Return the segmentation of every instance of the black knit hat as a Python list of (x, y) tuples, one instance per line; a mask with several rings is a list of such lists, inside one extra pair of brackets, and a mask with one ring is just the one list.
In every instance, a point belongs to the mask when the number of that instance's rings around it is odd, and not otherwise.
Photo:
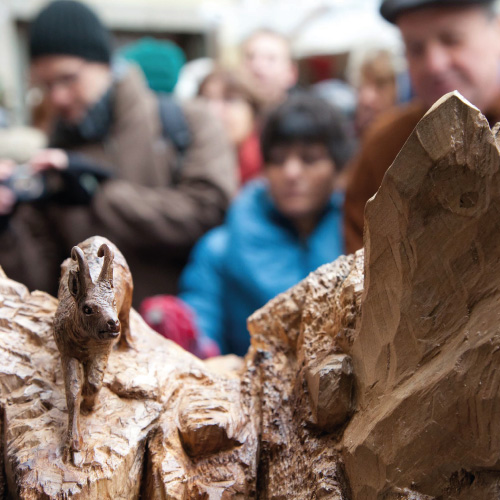
[(481, 5), (492, 4), (494, 0), (384, 0), (381, 5), (380, 10), (381, 15), (388, 21), (392, 23), (396, 23), (396, 18), (402, 13), (409, 10), (414, 10), (426, 7), (445, 6), (454, 6)]
[(90, 61), (109, 63), (111, 56), (111, 48), (109, 32), (90, 8), (79, 2), (71, 0), (58, 0), (51, 3), (41, 11), (31, 25), (29, 45), (31, 60), (47, 55), (74, 55)]

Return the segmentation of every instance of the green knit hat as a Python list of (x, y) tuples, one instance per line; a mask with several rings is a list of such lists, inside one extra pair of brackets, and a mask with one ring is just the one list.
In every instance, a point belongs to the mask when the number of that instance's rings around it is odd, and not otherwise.
[(186, 63), (186, 58), (181, 48), (171, 41), (165, 40), (159, 40), (147, 37), (126, 46), (120, 51), (120, 55), (126, 59), (137, 63), (141, 68), (144, 73), (150, 88), (156, 92), (162, 92), (171, 93), (176, 85), (181, 68)]
[(31, 25), (29, 47), (31, 60), (48, 55), (70, 55), (77, 56), (89, 61), (109, 63), (111, 56), (111, 46), (109, 32), (92, 10), (84, 4), (73, 0), (57, 0), (42, 9)]

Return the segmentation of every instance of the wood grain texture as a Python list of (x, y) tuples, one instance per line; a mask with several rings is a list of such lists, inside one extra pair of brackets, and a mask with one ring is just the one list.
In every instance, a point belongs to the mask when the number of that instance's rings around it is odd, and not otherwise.
[(62, 462), (62, 451), (67, 414), (59, 355), (51, 334), (57, 300), (41, 292), (31, 292), (0, 273), (0, 402), (4, 466), (0, 468), (0, 495), (23, 499), (101, 499), (418, 500), (499, 500), (500, 494), (500, 196), (498, 128), (491, 131), (481, 113), (455, 93), (439, 101), (420, 122), (385, 177), (378, 194), (367, 204), (365, 249), (321, 267), (296, 286), (270, 301), (247, 320), (252, 344), (244, 359), (229, 357), (202, 362), (150, 330), (133, 310), (131, 314), (132, 350), (113, 349), (95, 411), (82, 417), (81, 428), (88, 447), (75, 465)]
[[(331, 368), (341, 359), (346, 359), (338, 344), (349, 344), (358, 315), (363, 279), (362, 273), (363, 251), (354, 255), (339, 258), (334, 263), (323, 266), (295, 287), (274, 299), (250, 317), (248, 323), (253, 340), (248, 356), (253, 358), (260, 387), (261, 423), (260, 457), (258, 481), (259, 498), (276, 500), (293, 498), (348, 500), (350, 495), (342, 457), (338, 452), (342, 429), (355, 406), (351, 375)], [(344, 374), (350, 380), (344, 385)]]
[(500, 469), (500, 337), (499, 333), (500, 303), (500, 186), (498, 145), (485, 117), (456, 93), (445, 97), (430, 110), (417, 126), (386, 175), (379, 192), (366, 206), (365, 261), (365, 288), (360, 328), (350, 350), (357, 382), (358, 409), (344, 436), (344, 456), (354, 500), (383, 498), (398, 489), (407, 489), (433, 498), (467, 498), (474, 500), (499, 497), (486, 495), (474, 479), (484, 470), (490, 471), (488, 487), (497, 488)]
[[(133, 310), (131, 315), (134, 349), (112, 351), (95, 411), (81, 417), (81, 431), (87, 447), (77, 458), (76, 465), (62, 461), (67, 418), (67, 412), (60, 358), (51, 331), (57, 300), (41, 292), (29, 293), (26, 287), (0, 276), (0, 401), (5, 410), (5, 466), (9, 492), (13, 498), (30, 499), (138, 499), (141, 493), (147, 498), (199, 498), (191, 495), (191, 491), (232, 491), (245, 496), (255, 483), (257, 439), (255, 429), (242, 408), (242, 381), (233, 375), (224, 377), (210, 372), (201, 361), (152, 331)], [(223, 459), (230, 463), (231, 472), (241, 478), (232, 485), (227, 473), (223, 484), (219, 467), (216, 474), (209, 473), (211, 460), (216, 464)], [(191, 481), (171, 485), (161, 474), (171, 477), (177, 473)], [(164, 492), (154, 487), (155, 494), (148, 495), (149, 485), (159, 478)], [(206, 436), (204, 455), (213, 455), (199, 458), (199, 436)], [(172, 453), (179, 455), (179, 469), (172, 463)], [(172, 452), (168, 441), (172, 435), (175, 442)], [(245, 461), (237, 462), (241, 453)]]

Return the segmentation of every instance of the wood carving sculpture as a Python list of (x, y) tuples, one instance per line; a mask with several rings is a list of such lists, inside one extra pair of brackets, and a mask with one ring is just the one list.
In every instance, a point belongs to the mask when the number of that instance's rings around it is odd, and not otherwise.
[[(135, 349), (112, 349), (95, 410), (80, 420), (85, 449), (65, 462), (60, 445), (66, 429), (67, 410), (64, 381), (73, 389), (67, 371), (68, 361), (76, 355), (67, 338), (60, 341), (66, 361), (64, 374), (52, 330), (58, 301), (44, 292), (31, 291), (0, 273), (0, 499), (41, 500), (241, 500), (500, 500), (500, 124), (492, 130), (479, 110), (455, 93), (445, 96), (421, 120), (385, 176), (379, 191), (366, 206), (365, 249), (322, 266), (294, 287), (274, 298), (247, 320), (252, 343), (245, 359), (217, 358), (203, 362), (150, 329), (133, 309), (130, 315)], [(67, 329), (88, 319), (81, 309), (89, 301), (103, 271), (97, 254), (102, 238), (90, 250), (82, 244), (64, 270), (60, 308), (67, 307)], [(114, 291), (127, 285), (120, 268), (121, 256), (115, 250)], [(83, 387), (84, 364), (74, 362), (75, 382)], [(92, 280), (85, 293), (77, 287)], [(70, 334), (89, 335), (84, 328)], [(94, 397), (84, 392), (88, 406)], [(68, 405), (80, 402), (68, 396)], [(65, 316), (57, 311), (56, 322)]]
[(120, 337), (120, 347), (131, 347), (129, 320), (133, 289), (132, 278), (127, 264), (122, 254), (109, 240), (97, 236), (88, 239), (71, 249), (71, 257), (63, 262), (58, 294), (59, 303), (54, 320), (54, 336), (61, 356), (68, 411), (68, 427), (66, 449), (67, 454), (80, 451), (82, 447), (79, 419), (80, 412), (89, 413), (94, 407), (97, 395), (101, 388), (111, 349)]

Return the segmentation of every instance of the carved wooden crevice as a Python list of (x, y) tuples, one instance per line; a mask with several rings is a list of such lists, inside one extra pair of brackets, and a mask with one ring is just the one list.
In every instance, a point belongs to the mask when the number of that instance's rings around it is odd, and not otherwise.
[(217, 498), (255, 498), (257, 455), (257, 430), (251, 416), (254, 412), (254, 399), (244, 386), (245, 382), (236, 377), (224, 378), (199, 372), (191, 385), (180, 391), (162, 415), (149, 446), (148, 462), (150, 466), (150, 476), (154, 479), (148, 483), (147, 498), (155, 499), (168, 498)]
[(360, 252), (354, 256), (342, 257), (334, 263), (322, 267), (288, 292), (277, 297), (249, 318), (248, 324), (252, 337), (252, 344), (249, 354), (255, 356), (262, 392), (259, 397), (262, 401), (261, 448), (259, 478), (259, 498), (325, 498), (350, 499), (348, 483), (343, 471), (343, 460), (338, 451), (342, 427), (354, 409), (353, 379), (348, 359), (339, 350), (336, 338), (348, 339), (350, 323), (345, 318), (354, 309), (361, 296), (362, 286), (355, 287), (354, 283), (362, 283), (361, 270), (363, 254)]

